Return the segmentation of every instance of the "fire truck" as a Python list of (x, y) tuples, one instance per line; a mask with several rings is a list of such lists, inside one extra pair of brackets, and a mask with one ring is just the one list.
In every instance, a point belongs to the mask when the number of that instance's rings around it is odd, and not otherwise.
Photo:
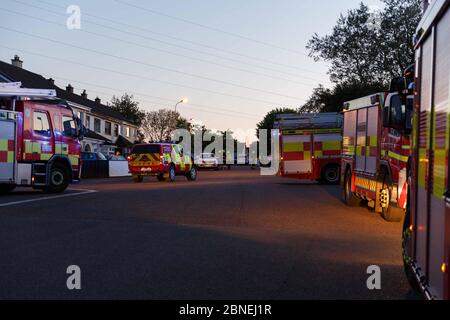
[[(450, 255), (450, 172), (449, 168), (450, 116), (450, 0), (435, 0), (426, 10), (415, 37), (416, 65), (414, 116), (412, 136), (412, 148), (410, 166), (408, 172), (409, 199), (403, 229), (403, 253), (405, 272), (411, 285), (429, 299), (450, 299), (450, 277), (449, 273)], [(424, 3), (425, 9), (429, 3)]]
[(56, 99), (56, 91), (47, 89), (31, 89), (21, 88), (21, 83), (1, 83), (0, 88), (0, 195), (11, 191), (17, 186), (25, 186), (43, 190), (47, 192), (56, 193), (63, 192), (67, 187), (69, 183), (79, 181), (80, 165), (80, 141), (83, 136), (83, 130), (79, 120), (75, 117), (71, 108), (63, 101)]
[(396, 222), (400, 221), (404, 218), (407, 199), (407, 189), (406, 172), (410, 151), (410, 138), (413, 108), (413, 93), (412, 89), (413, 75), (413, 67), (409, 67), (405, 72), (405, 77), (392, 79), (389, 92), (381, 92), (344, 103), (343, 154), (341, 166), (341, 184), (343, 201), (350, 206), (359, 206), (362, 200), (366, 200), (369, 206), (382, 215), (385, 220)]
[(338, 113), (312, 113), (308, 114), (280, 114), (276, 116), (276, 120), (274, 128), (279, 130), (280, 148), (280, 166), (279, 175), (283, 177), (314, 180), (330, 184), (338, 184), (340, 177), (340, 167), (342, 144), (342, 115)]

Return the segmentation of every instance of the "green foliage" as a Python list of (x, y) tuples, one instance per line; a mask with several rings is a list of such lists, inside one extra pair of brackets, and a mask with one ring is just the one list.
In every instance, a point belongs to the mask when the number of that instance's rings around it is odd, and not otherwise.
[(344, 102), (378, 92), (386, 91), (384, 84), (380, 84), (374, 83), (366, 85), (359, 83), (342, 83), (334, 85), (336, 86), (332, 89), (325, 88), (321, 85), (313, 90), (313, 94), (309, 99), (298, 111), (302, 113), (315, 112), (341, 112)]
[(110, 108), (124, 116), (128, 121), (140, 127), (145, 116), (145, 112), (141, 111), (139, 108), (139, 102), (133, 100), (133, 95), (128, 95), (126, 92), (122, 97), (118, 98), (119, 97), (113, 96), (110, 105), (109, 103)]
[(412, 41), (415, 29), (421, 19), (421, 11), (420, 0), (381, 0), (384, 4), (384, 8), (376, 12), (372, 11), (362, 2), (358, 8), (348, 11), (347, 15), (341, 15), (331, 33), (322, 37), (316, 34), (312, 38), (307, 45), (311, 55), (316, 61), (323, 60), (331, 64), (329, 72), (331, 80), (336, 86), (332, 89), (328, 89), (320, 85), (314, 89), (311, 98), (300, 108), (301, 112), (341, 111), (343, 102), (373, 93), (386, 90), (392, 77), (402, 76), (405, 69), (414, 62), (414, 53)]

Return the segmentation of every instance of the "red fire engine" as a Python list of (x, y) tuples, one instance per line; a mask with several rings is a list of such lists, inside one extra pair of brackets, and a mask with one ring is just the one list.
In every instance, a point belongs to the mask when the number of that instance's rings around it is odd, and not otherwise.
[(342, 144), (342, 115), (335, 113), (313, 113), (309, 114), (278, 114), (273, 128), (280, 130), (280, 167), (279, 174), (283, 177), (317, 180), (323, 182), (331, 184), (335, 184), (339, 183), (340, 175), (340, 167)]
[(67, 188), (68, 184), (79, 180), (80, 164), (80, 140), (83, 134), (82, 126), (74, 115), (72, 110), (65, 102), (56, 99), (56, 91), (46, 89), (28, 89), (20, 88), (21, 83), (2, 83), (0, 87), (0, 193), (6, 193), (11, 191), (17, 186), (28, 186), (50, 192), (62, 192)]
[(449, 176), (450, 108), (450, 0), (435, 0), (427, 9), (417, 30), (416, 41), (416, 88), (412, 137), (412, 153), (408, 176), (409, 198), (403, 231), (403, 252), (405, 271), (412, 286), (422, 292), (429, 299), (450, 299), (450, 277), (449, 273), (450, 257), (450, 180)]
[(401, 221), (404, 216), (407, 198), (406, 171), (410, 149), (410, 137), (413, 102), (412, 90), (404, 92), (402, 88), (408, 88), (408, 79), (412, 82), (411, 73), (408, 69), (405, 77), (394, 79), (391, 83), (391, 92), (383, 92), (368, 96), (345, 103), (344, 108), (343, 150), (341, 174), (342, 195), (344, 202), (351, 206), (358, 206), (362, 200), (367, 200), (369, 206), (382, 215), (386, 221)]

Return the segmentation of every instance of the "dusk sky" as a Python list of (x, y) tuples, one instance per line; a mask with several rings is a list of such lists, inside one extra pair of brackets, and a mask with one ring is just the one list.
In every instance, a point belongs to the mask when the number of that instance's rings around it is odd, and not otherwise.
[[(64, 87), (70, 82), (78, 94), (85, 88), (90, 98), (100, 97), (103, 103), (109, 101), (113, 95), (120, 96), (125, 92), (132, 94), (144, 110), (171, 108), (183, 97), (187, 97), (190, 103), (178, 106), (182, 116), (204, 124), (211, 129), (252, 130), (268, 111), (276, 107), (288, 106), (297, 108), (311, 95), (312, 89), (320, 83), (328, 85), (327, 64), (310, 59), (304, 46), (315, 32), (321, 35), (328, 34), (341, 13), (358, 6), (360, 0), (301, 0), (164, 0), (58, 1), (2, 0), (0, 6), (2, 17), (0, 24), (0, 60), (8, 62), (17, 53), (24, 62), (24, 68), (55, 79), (57, 85)], [(66, 26), (66, 7), (77, 4), (81, 9), (81, 30), (69, 30)], [(366, 5), (381, 6), (380, 1), (366, 0)], [(245, 139), (245, 135), (239, 134), (240, 139)]]

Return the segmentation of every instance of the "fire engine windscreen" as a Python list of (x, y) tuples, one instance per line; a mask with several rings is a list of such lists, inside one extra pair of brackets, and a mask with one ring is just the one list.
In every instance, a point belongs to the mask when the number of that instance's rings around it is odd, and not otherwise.
[(134, 147), (131, 153), (134, 154), (155, 154), (155, 153), (159, 154), (160, 152), (160, 145), (138, 145)]

